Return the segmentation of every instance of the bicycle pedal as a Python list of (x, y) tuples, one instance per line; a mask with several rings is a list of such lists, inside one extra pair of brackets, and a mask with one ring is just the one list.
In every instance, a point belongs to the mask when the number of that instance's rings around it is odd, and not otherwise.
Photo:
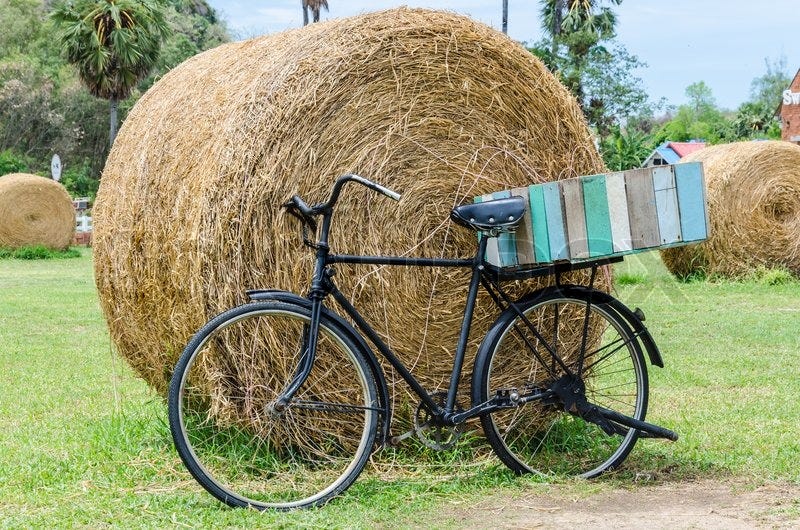
[(500, 389), (496, 391), (496, 399), (503, 405), (513, 405), (517, 404), (520, 400), (520, 394), (516, 388), (511, 388), (507, 389)]

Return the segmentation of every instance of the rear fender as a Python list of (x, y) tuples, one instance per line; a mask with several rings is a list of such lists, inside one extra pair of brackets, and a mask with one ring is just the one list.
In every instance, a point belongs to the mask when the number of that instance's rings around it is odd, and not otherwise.
[[(605, 305), (611, 309), (624, 319), (631, 327), (646, 351), (649, 359), (652, 365), (663, 368), (664, 364), (660, 351), (651, 334), (640, 318), (629, 308), (617, 299), (602, 291), (592, 290), (592, 300)], [(585, 297), (591, 289), (582, 286), (562, 285), (561, 287), (555, 286), (547, 288), (532, 295), (533, 296), (540, 296), (546, 291), (559, 291), (564, 294), (579, 297)]]
[[(595, 290), (591, 290), (593, 301), (599, 304), (603, 304), (627, 322), (638, 337), (647, 354), (652, 365), (663, 368), (664, 364), (660, 351), (650, 333), (642, 321), (637, 315), (621, 302), (605, 292)], [(557, 293), (578, 298), (585, 298), (591, 289), (582, 286), (568, 285), (550, 286), (523, 297), (519, 302), (524, 302)], [(489, 331), (484, 341), (487, 345), (493, 342), (493, 336), (503, 329), (502, 321), (504, 316), (502, 314)], [(506, 312), (514, 312), (509, 308)]]

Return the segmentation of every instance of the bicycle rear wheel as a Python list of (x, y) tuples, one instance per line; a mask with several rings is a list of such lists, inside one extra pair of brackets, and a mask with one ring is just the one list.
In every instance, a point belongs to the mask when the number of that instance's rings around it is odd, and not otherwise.
[[(477, 359), (473, 380), (473, 400), (484, 403), (500, 390), (515, 389), (523, 396), (551, 388), (567, 372), (548, 354), (548, 345), (572, 372), (578, 373), (585, 387), (585, 396), (589, 402), (640, 420), (644, 419), (647, 407), (648, 379), (640, 345), (627, 324), (614, 310), (602, 303), (589, 305), (587, 292), (570, 291), (566, 294), (554, 289), (534, 299), (520, 304), (522, 312), (538, 331), (539, 337), (511, 310), (505, 311), (487, 336), (491, 342), (482, 346)], [(501, 409), (481, 417), (483, 429), (494, 451), (505, 464), (517, 473), (538, 473), (592, 477), (619, 466), (632, 449), (638, 437), (638, 431), (614, 424), (615, 434), (608, 435), (598, 425), (566, 411), (562, 400), (532, 400), (515, 408)], [(580, 352), (583, 347), (585, 352), (582, 369), (580, 365)]]
[(186, 347), (176, 367), (169, 391), (169, 421), (176, 449), (194, 478), (215, 497), (231, 506), (286, 509), (320, 505), (345, 489), (354, 481), (366, 463), (373, 447), (380, 413), (374, 377), (359, 349), (337, 325), (323, 315), (319, 332), (316, 360), (310, 375), (286, 408), (275, 407), (275, 401), (297, 373), (306, 346), (310, 311), (296, 304), (271, 301), (246, 304), (219, 315), (200, 330)]

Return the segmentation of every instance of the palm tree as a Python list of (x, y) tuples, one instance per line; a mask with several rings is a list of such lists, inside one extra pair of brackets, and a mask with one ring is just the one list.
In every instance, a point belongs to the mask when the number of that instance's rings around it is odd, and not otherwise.
[(308, 10), (311, 10), (313, 22), (319, 22), (320, 18), (320, 12), (323, 6), (327, 12), (329, 8), (327, 0), (302, 0), (302, 4), (304, 20), (304, 26), (308, 24), (309, 22)]
[[(612, 10), (608, 7), (600, 7), (604, 0), (544, 0), (542, 11), (542, 27), (551, 37), (552, 41), (557, 41), (562, 34), (586, 33), (595, 36), (597, 41), (612, 37), (615, 31), (616, 17)], [(617, 5), (621, 4), (622, 0), (607, 0), (612, 4)]]
[(117, 112), (119, 101), (126, 99), (141, 80), (146, 77), (157, 61), (162, 39), (166, 37), (168, 30), (160, 0), (70, 0), (58, 5), (51, 15), (59, 31), (58, 37), (68, 61), (77, 67), (80, 78), (91, 94), (110, 101), (110, 145), (113, 145), (117, 130)]
[[(601, 5), (605, 3), (616, 5), (621, 4), (622, 0), (542, 0), (542, 27), (550, 40), (549, 56), (543, 57), (548, 66), (559, 71), (563, 82), (579, 100), (583, 101), (584, 96), (581, 75), (589, 54), (601, 41), (612, 38), (615, 33), (616, 17), (611, 8)], [(565, 55), (559, 54), (563, 48), (567, 51)]]

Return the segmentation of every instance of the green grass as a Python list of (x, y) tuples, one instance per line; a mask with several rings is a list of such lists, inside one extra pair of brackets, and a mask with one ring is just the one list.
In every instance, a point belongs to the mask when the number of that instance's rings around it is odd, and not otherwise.
[[(471, 504), (489, 492), (506, 492), (511, 498), (519, 492), (546, 488), (541, 477), (514, 477), (490, 456), (474, 461), (474, 443), (457, 452), (435, 453), (422, 449), (384, 451), (349, 491), (325, 508), (286, 514), (227, 509), (199, 488), (185, 471), (172, 446), (164, 403), (113, 354), (94, 288), (90, 251), (83, 248), (79, 259), (29, 261), (5, 258), (0, 266), (0, 528), (197, 527), (380, 527), (459, 526), (450, 515), (454, 507)], [(800, 450), (800, 377), (796, 376), (800, 360), (800, 284), (796, 281), (763, 281), (763, 277), (734, 282), (675, 282), (664, 269), (655, 253), (629, 258), (615, 272), (638, 280), (618, 286), (616, 294), (632, 307), (641, 307), (664, 356), (666, 368), (650, 368), (651, 393), (648, 419), (678, 431), (680, 441), (640, 440), (622, 471), (577, 488), (636, 486), (638, 476), (667, 481), (706, 477), (734, 477), (756, 484), (764, 480), (800, 482), (797, 460)]]
[(0, 259), (12, 259), (29, 260), (52, 259), (76, 258), (81, 256), (81, 252), (75, 248), (69, 248), (62, 250), (53, 249), (40, 245), (30, 245), (14, 248), (0, 247)]

